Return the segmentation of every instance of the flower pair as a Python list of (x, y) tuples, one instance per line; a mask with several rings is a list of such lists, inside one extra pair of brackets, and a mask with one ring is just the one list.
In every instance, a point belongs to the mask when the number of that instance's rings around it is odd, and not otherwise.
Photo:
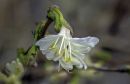
[(59, 62), (59, 66), (60, 66), (66, 70), (72, 70), (73, 68), (73, 66), (75, 66), (80, 69), (82, 68), (87, 69), (87, 66), (84, 60), (85, 57), (90, 51), (99, 41), (99, 39), (95, 37), (76, 38), (72, 38), (71, 34), (69, 29), (65, 27), (62, 27), (60, 31), (57, 35), (48, 35), (36, 42), (36, 45), (39, 46), (39, 47), (43, 54), (45, 54), (46, 58), (49, 60), (57, 61)]

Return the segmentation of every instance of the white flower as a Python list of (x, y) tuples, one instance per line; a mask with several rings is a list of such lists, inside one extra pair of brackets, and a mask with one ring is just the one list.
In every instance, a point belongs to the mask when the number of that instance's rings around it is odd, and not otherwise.
[(60, 66), (66, 70), (72, 70), (73, 68), (73, 66), (75, 66), (80, 69), (82, 68), (87, 69), (87, 66), (85, 62), (84, 63), (84, 59), (86, 55), (91, 49), (93, 47), (99, 42), (99, 39), (95, 37), (91, 37), (79, 38), (72, 38), (71, 33), (70, 35), (70, 30), (64, 27), (62, 27), (61, 31), (56, 35), (48, 35), (44, 38), (43, 38), (36, 42), (36, 45), (40, 47), (40, 51), (41, 50), (44, 55), (45, 53), (46, 58), (49, 60), (57, 61), (59, 62), (59, 66)]

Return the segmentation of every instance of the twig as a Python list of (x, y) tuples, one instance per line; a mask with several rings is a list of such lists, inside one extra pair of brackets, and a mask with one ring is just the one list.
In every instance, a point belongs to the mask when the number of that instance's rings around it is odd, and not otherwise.
[(51, 24), (53, 20), (47, 17), (47, 20), (45, 24), (42, 29), (43, 29), (41, 32), (42, 34), (40, 38), (38, 39), (40, 39), (45, 36), (47, 30), (49, 25)]
[(97, 71), (110, 72), (115, 72), (124, 73), (128, 73), (129, 75), (130, 71), (130, 68), (125, 67), (127, 68), (108, 68), (98, 67), (92, 66), (88, 66), (88, 68), (97, 70)]

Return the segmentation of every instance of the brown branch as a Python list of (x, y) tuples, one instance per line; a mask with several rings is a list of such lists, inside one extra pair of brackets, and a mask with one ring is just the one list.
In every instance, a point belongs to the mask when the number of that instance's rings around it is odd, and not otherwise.
[(110, 68), (98, 67), (92, 66), (88, 66), (88, 68), (97, 70), (98, 71), (109, 72), (113, 72), (126, 73), (130, 74), (130, 68)]
[(49, 26), (53, 21), (52, 19), (48, 18), (47, 19), (47, 20), (45, 24), (42, 29), (44, 29), (40, 32), (42, 32), (41, 38), (43, 38), (44, 37)]

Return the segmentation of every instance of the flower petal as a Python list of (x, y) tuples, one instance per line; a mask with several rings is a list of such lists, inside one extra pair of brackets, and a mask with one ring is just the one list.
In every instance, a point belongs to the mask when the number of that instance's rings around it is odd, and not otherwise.
[(87, 66), (84, 60), (84, 59), (88, 53), (99, 41), (99, 39), (95, 37), (91, 37), (79, 38), (72, 38), (71, 33), (70, 35), (70, 30), (66, 29), (67, 28), (62, 28), (62, 29), (58, 35), (49, 35), (44, 38), (43, 38), (36, 42), (36, 46), (37, 44), (44, 55), (45, 53), (46, 58), (49, 60), (58, 61), (60, 66), (66, 70), (68, 70), (68, 71), (73, 69), (73, 66), (75, 66), (80, 69), (82, 68), (87, 69)]
[[(54, 54), (55, 53), (50, 51), (45, 53), (47, 54), (45, 55), (48, 60), (53, 60), (55, 56)], [(42, 51), (43, 53), (45, 52), (43, 51)]]
[(83, 45), (94, 47), (99, 41), (100, 40), (96, 37), (92, 37), (88, 36), (90, 37), (80, 38), (72, 38), (72, 41)]
[(50, 46), (59, 36), (57, 35), (50, 35), (46, 37), (41, 39), (40, 40), (36, 42), (36, 45), (40, 47), (40, 50), (47, 50)]
[(76, 67), (80, 69), (83, 68), (83, 65), (80, 61), (80, 60), (75, 57), (71, 57), (71, 63), (76, 66)]
[(48, 50), (42, 50), (42, 55), (43, 53), (48, 60), (58, 61), (61, 57), (62, 56), (58, 56), (55, 52)]
[(84, 58), (81, 57), (85, 57), (85, 54), (79, 54), (81, 53), (77, 54), (79, 53), (73, 53), (72, 51), (72, 56), (78, 59), (84, 68), (85, 69), (87, 69), (87, 66), (85, 62), (84, 63)]
[(85, 45), (74, 42), (71, 42), (72, 51), (78, 53), (84, 53), (82, 54), (87, 53), (91, 50), (91, 46), (85, 46)]
[(64, 59), (60, 59), (59, 62), (60, 65), (66, 70), (72, 70), (73, 68), (72, 64), (70, 64), (64, 61)]

